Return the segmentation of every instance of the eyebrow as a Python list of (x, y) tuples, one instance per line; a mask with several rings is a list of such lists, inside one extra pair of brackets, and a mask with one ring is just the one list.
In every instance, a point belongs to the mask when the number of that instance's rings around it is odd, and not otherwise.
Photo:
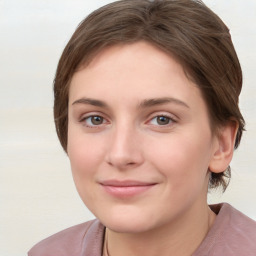
[(186, 103), (178, 99), (170, 97), (162, 97), (164, 98), (159, 98), (147, 99), (140, 103), (139, 107), (142, 108), (153, 107), (151, 106), (161, 105), (165, 104), (172, 103), (188, 108), (190, 108)]
[(79, 99), (73, 102), (72, 105), (79, 104), (85, 104), (101, 107), (105, 107), (105, 108), (109, 106), (104, 102), (103, 101), (89, 98), (82, 98), (80, 99)]
[[(172, 103), (188, 108), (190, 108), (186, 103), (178, 99), (170, 97), (165, 97), (161, 98), (155, 98), (143, 100), (138, 106), (138, 108), (146, 108), (155, 106), (160, 105), (169, 104), (167, 103)], [(109, 108), (109, 107), (104, 101), (88, 98), (82, 98), (73, 102), (72, 105), (79, 104), (86, 104), (104, 108)]]

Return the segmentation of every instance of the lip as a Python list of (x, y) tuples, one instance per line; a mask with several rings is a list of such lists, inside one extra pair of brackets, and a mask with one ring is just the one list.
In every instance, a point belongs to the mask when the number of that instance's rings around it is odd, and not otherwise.
[(120, 180), (105, 180), (107, 181), (100, 182), (100, 184), (106, 192), (112, 196), (120, 198), (124, 198), (133, 197), (141, 194), (149, 190), (154, 187), (157, 183), (145, 182), (141, 181), (129, 180), (118, 181)]

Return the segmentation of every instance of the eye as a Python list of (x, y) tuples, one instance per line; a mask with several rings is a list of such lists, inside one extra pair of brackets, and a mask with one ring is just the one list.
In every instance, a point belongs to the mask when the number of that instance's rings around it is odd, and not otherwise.
[(103, 124), (107, 123), (107, 120), (105, 119), (101, 116), (96, 115), (93, 115), (86, 117), (81, 120), (82, 123), (85, 123), (86, 126), (91, 127), (99, 126)]
[(150, 124), (160, 126), (164, 126), (168, 125), (173, 122), (175, 121), (171, 118), (171, 117), (163, 115), (158, 115), (160, 116), (157, 116), (153, 118), (150, 120)]

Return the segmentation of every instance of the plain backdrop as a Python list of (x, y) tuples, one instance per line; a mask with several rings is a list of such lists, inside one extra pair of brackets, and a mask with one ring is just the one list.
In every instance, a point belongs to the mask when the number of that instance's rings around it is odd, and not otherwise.
[[(53, 103), (52, 84), (58, 60), (65, 45), (80, 21), (93, 10), (112, 1), (102, 0), (93, 1), (83, 0), (0, 0), (0, 174), (0, 256), (18, 256), (25, 255), (29, 248), (42, 239), (65, 228), (85, 221), (94, 217), (83, 204), (78, 195), (74, 186), (67, 157), (59, 145), (53, 123), (52, 109)], [(209, 203), (226, 201), (245, 213), (252, 218), (256, 219), (256, 173), (255, 169), (256, 121), (256, 88), (255, 84), (256, 62), (256, 0), (250, 0), (208, 0), (204, 2), (219, 15), (230, 28), (234, 44), (241, 62), (244, 74), (244, 87), (241, 95), (240, 106), (247, 123), (246, 130), (240, 148), (236, 152), (231, 165), (233, 177), (228, 189), (223, 196), (219, 191), (209, 193)]]

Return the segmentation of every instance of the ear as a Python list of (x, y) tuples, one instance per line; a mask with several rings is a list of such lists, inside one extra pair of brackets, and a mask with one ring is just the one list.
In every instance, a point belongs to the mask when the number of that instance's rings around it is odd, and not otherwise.
[(234, 146), (236, 138), (236, 136), (238, 128), (238, 124), (236, 121), (230, 120), (225, 125), (220, 128), (219, 128), (218, 132), (216, 136), (216, 143), (215, 143), (213, 155), (209, 165), (209, 169), (211, 172), (218, 173), (225, 171), (228, 167), (232, 159), (234, 150)]

